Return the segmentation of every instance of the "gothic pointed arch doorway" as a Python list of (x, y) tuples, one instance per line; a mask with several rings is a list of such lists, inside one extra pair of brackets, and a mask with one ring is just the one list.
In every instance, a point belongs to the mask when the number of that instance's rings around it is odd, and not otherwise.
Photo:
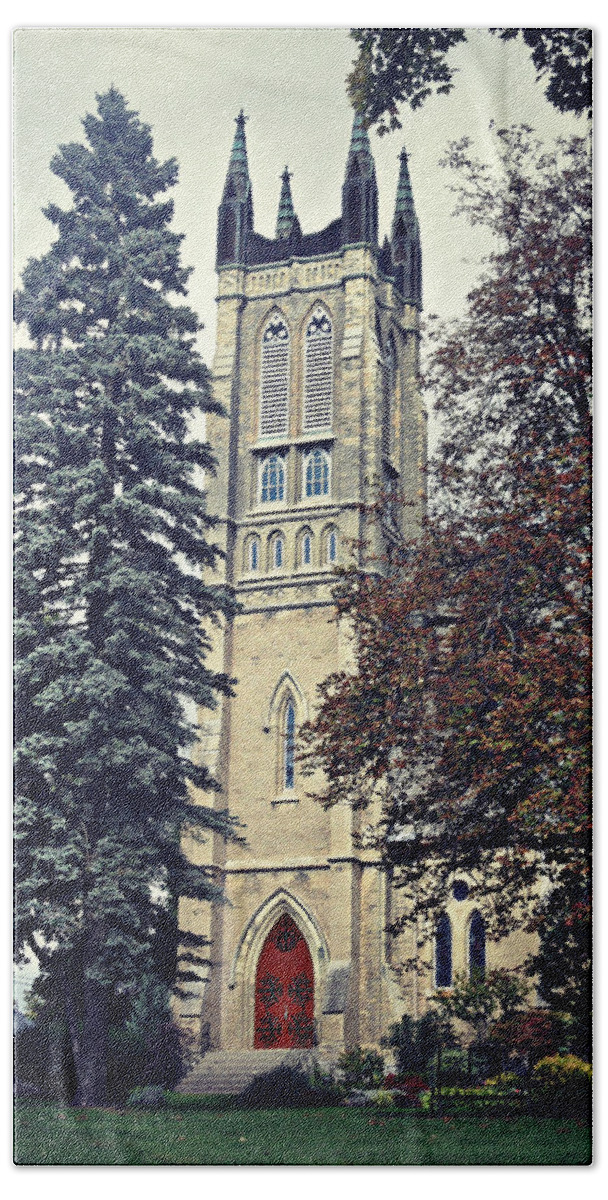
[(306, 1048), (314, 1045), (314, 975), (312, 959), (307, 942), (297, 924), (286, 912), (273, 925), (265, 940), (257, 964), (255, 988), (254, 1048)]

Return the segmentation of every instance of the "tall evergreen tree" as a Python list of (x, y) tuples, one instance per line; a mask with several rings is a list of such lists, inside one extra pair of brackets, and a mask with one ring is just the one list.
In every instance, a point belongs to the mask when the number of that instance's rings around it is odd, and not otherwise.
[(69, 209), (50, 204), (44, 212), (59, 233), (47, 254), (28, 263), (16, 301), (16, 319), (27, 327), (30, 345), (16, 354), (17, 935), (19, 948), (30, 947), (59, 983), (78, 1082), (77, 1103), (100, 1104), (106, 1096), (108, 1006), (113, 993), (133, 987), (148, 954), (161, 898), (179, 887), (192, 895), (211, 895), (213, 885), (200, 869), (189, 868), (179, 849), (184, 827), (233, 836), (235, 824), (223, 810), (197, 802), (214, 783), (197, 759), (192, 704), (211, 708), (230, 682), (205, 666), (210, 626), (230, 612), (232, 601), (224, 586), (203, 581), (217, 562), (218, 549), (207, 540), (214, 521), (206, 511), (200, 473), (215, 468), (210, 447), (193, 435), (199, 412), (219, 411), (211, 397), (207, 371), (196, 349), (197, 317), (183, 302), (189, 273), (180, 263), (181, 236), (169, 229), (174, 204), (163, 196), (178, 178), (175, 159), (161, 164), (154, 158), (151, 133), (114, 88), (98, 98), (98, 114), (85, 117), (86, 144), (63, 145), (50, 166), (73, 193)]

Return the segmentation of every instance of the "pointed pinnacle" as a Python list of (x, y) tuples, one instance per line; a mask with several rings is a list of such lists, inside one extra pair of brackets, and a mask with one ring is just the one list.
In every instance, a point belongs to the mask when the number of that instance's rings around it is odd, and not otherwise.
[(400, 153), (400, 166), (395, 209), (395, 219), (399, 216), (415, 221), (416, 220), (411, 181), (409, 172), (408, 161), (409, 156), (404, 146)]
[(368, 134), (362, 116), (359, 112), (355, 112), (347, 162), (347, 176), (354, 159), (358, 162), (359, 166), (365, 166), (368, 174), (374, 172), (375, 168)]
[(278, 239), (289, 237), (292, 231), (295, 219), (296, 220), (291, 191), (290, 182), (291, 174), (286, 166), (281, 176), (282, 184), (280, 196), (275, 237)]

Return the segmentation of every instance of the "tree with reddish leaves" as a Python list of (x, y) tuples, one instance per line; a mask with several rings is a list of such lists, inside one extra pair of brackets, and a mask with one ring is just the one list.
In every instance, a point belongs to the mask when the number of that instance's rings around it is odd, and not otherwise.
[(461, 144), (452, 147), (445, 161), (458, 174), (458, 210), (491, 230), (497, 242), (463, 317), (447, 328), (432, 321), (432, 355), (427, 381), (441, 426), (430, 511), (417, 541), (392, 549), (388, 561), (340, 571), (335, 593), (338, 616), (351, 622), (355, 632), (356, 670), (331, 676), (321, 688), (317, 716), (304, 733), (305, 755), (326, 772), (325, 804), (341, 800), (380, 815), (367, 834), (384, 854), (408, 900), (410, 916), (439, 912), (454, 870), (468, 872), (489, 930), (496, 935), (520, 925), (533, 930), (542, 922), (542, 892), (560, 895), (567, 920), (586, 921), (585, 905), (568, 881), (588, 884), (590, 757), (590, 543), (589, 378), (590, 228), (588, 147), (578, 138), (544, 152), (528, 129), (496, 132), (503, 170), (498, 179)]

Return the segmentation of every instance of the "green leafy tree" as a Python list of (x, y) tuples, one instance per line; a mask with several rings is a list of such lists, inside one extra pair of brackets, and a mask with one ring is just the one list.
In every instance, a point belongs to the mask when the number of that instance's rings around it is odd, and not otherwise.
[[(377, 124), (379, 135), (400, 128), (399, 104), (407, 104), (415, 111), (434, 93), (447, 95), (453, 88), (456, 69), (449, 61), (449, 52), (454, 46), (467, 41), (467, 30), (456, 28), (385, 28), (353, 29), (351, 33), (359, 48), (359, 53), (347, 82), (349, 95), (356, 109), (363, 114), (369, 127)], [(591, 31), (583, 28), (493, 28), (488, 31), (506, 41), (520, 37), (531, 52), (531, 59), (537, 73), (537, 80), (546, 82), (545, 95), (548, 101), (561, 112), (571, 112), (578, 116), (591, 110)]]
[(200, 800), (215, 783), (197, 759), (197, 729), (192, 706), (213, 707), (230, 682), (205, 666), (210, 626), (232, 610), (225, 588), (205, 581), (217, 560), (200, 475), (215, 468), (211, 448), (194, 434), (199, 412), (214, 411), (207, 371), (196, 349), (197, 317), (183, 302), (189, 273), (180, 263), (181, 236), (169, 229), (174, 204), (164, 195), (177, 181), (176, 161), (156, 161), (150, 132), (114, 88), (98, 98), (98, 113), (83, 120), (86, 144), (62, 145), (50, 167), (73, 193), (70, 208), (50, 204), (44, 212), (58, 232), (49, 252), (27, 265), (15, 303), (16, 320), (29, 332), (29, 345), (16, 354), (16, 742), (17, 946), (34, 949), (43, 970), (52, 973), (69, 1033), (77, 1081), (76, 1102), (87, 1106), (105, 1102), (111, 997), (134, 988), (147, 960), (159, 916), (177, 889), (195, 896), (214, 893), (205, 871), (189, 867), (179, 848), (183, 833), (233, 835), (235, 825), (226, 813)]

